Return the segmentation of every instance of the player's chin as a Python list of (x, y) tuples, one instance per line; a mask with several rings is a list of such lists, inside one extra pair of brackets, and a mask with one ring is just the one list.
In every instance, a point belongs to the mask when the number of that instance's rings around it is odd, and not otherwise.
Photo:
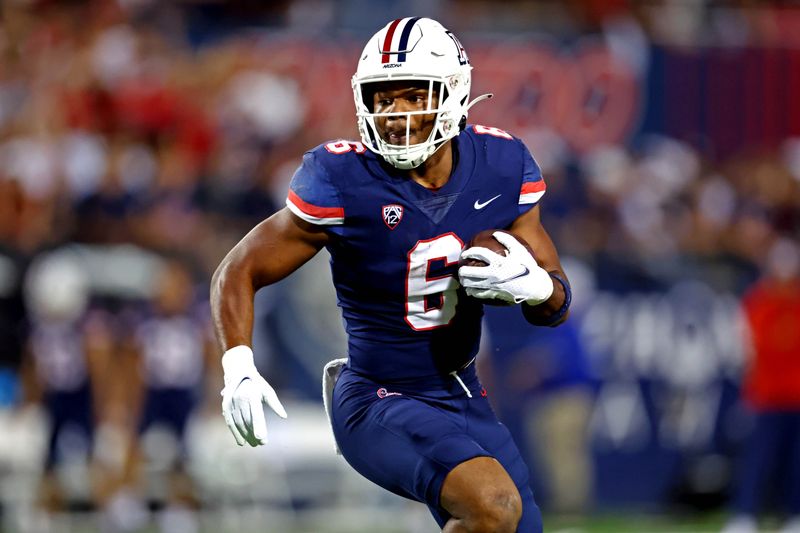
[(402, 147), (415, 145), (421, 142), (416, 134), (412, 134), (409, 136), (397, 134), (390, 133), (384, 136), (384, 141), (390, 145), (395, 146)]

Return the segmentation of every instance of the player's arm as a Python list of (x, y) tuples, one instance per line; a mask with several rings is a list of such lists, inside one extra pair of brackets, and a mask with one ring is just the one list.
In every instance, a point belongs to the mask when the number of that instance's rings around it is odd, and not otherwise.
[(44, 386), (37, 374), (36, 361), (29, 343), (23, 349), (20, 371), (20, 382), (22, 386), (22, 405), (24, 406), (41, 403), (44, 395)]
[(539, 267), (547, 272), (553, 283), (553, 290), (549, 298), (538, 304), (532, 305), (526, 301), (522, 305), (522, 312), (526, 319), (534, 325), (556, 326), (567, 319), (569, 311), (569, 304), (568, 297), (569, 283), (561, 265), (557, 250), (550, 237), (541, 222), (539, 205), (537, 205), (517, 218), (512, 224), (510, 231), (527, 242), (533, 251), (535, 260)]
[(274, 390), (257, 371), (250, 346), (254, 314), (254, 295), (258, 289), (283, 279), (309, 260), (328, 242), (329, 236), (324, 230), (303, 220), (284, 208), (251, 230), (225, 257), (212, 278), (210, 300), (212, 317), (218, 341), (225, 352), (222, 359), (224, 378), (222, 409), (225, 420), (238, 444), (256, 446), (266, 442), (266, 424), (261, 403), (267, 403), (276, 413), (285, 418), (286, 413)]
[(210, 320), (203, 325), (203, 379), (202, 410), (207, 413), (211, 413), (217, 409), (217, 399), (218, 385), (223, 379), (222, 370), (219, 363), (219, 350), (212, 326)]
[[(109, 420), (110, 394), (110, 387), (114, 380), (108, 377), (114, 375), (111, 364), (111, 358), (114, 353), (111, 336), (103, 324), (96, 324), (101, 321), (92, 317), (91, 322), (86, 328), (83, 340), (90, 386), (92, 391), (93, 407), (94, 418), (98, 425), (104, 421)], [(138, 372), (125, 373), (126, 380), (136, 379)]]
[(284, 208), (252, 229), (224, 258), (212, 278), (210, 299), (212, 316), (217, 338), (223, 350), (242, 345), (250, 345), (254, 313), (254, 296), (257, 289), (281, 280), (293, 272), (314, 256), (328, 242), (329, 236), (324, 230), (301, 219)]

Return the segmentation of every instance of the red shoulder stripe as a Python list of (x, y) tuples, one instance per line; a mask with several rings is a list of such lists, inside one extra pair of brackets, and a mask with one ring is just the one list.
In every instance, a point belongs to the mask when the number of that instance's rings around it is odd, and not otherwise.
[(546, 190), (546, 185), (543, 179), (535, 182), (527, 182), (523, 183), (520, 193), (523, 194), (533, 193), (540, 192)]
[(322, 207), (314, 205), (304, 201), (295, 193), (290, 189), (288, 192), (288, 199), (298, 208), (304, 213), (312, 217), (319, 218), (344, 218), (344, 209), (341, 207)]

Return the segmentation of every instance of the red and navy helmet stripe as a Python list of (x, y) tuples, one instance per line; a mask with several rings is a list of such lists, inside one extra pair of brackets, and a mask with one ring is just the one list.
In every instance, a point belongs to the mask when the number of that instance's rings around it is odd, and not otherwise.
[(391, 46), (396, 28), (403, 19), (395, 19), (391, 24), (385, 38), (383, 48), (382, 63), (387, 63), (391, 60), (389, 54), (391, 50)]
[[(411, 32), (414, 26), (421, 17), (416, 17), (409, 19), (396, 19), (390, 25), (383, 43), (382, 58), (382, 63), (389, 63), (391, 60), (390, 55), (397, 54), (396, 62), (405, 62), (408, 44)], [(398, 45), (394, 50), (392, 47), (392, 42), (400, 24), (403, 20), (408, 20), (401, 31)]]
[(400, 41), (398, 49), (401, 53), (398, 55), (398, 62), (406, 62), (406, 52), (411, 31), (413, 27), (420, 18), (421, 17), (415, 17), (410, 20), (406, 25), (402, 32)]

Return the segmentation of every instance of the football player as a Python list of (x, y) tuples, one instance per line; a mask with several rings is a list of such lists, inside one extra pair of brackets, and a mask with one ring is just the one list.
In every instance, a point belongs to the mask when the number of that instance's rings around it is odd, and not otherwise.
[[(528, 483), (528, 470), (506, 428), (496, 420), (472, 364), (478, 349), (483, 303), (487, 300), (519, 305), (529, 323), (551, 327), (566, 319), (571, 294), (553, 243), (540, 223), (538, 202), (546, 190), (539, 168), (522, 142), (501, 129), (467, 124), (468, 109), (487, 94), (470, 102), (471, 65), (460, 41), (439, 23), (427, 18), (402, 18), (389, 23), (369, 40), (361, 55), (352, 84), (362, 142), (333, 141), (307, 152), (291, 183), (285, 208), (258, 225), (234, 247), (218, 267), (212, 282), (211, 310), (224, 355), (223, 415), (238, 444), (261, 445), (267, 438), (262, 401), (283, 417), (287, 415), (274, 390), (257, 371), (250, 348), (255, 290), (286, 277), (325, 246), (330, 252), (333, 277), (348, 332), (348, 359), (339, 366), (326, 367), (326, 375), (337, 379), (329, 400), (331, 421), (337, 445), (348, 462), (365, 477), (392, 492), (427, 504), (438, 524), (447, 532), (542, 532), (541, 516)], [(463, 248), (479, 231), (501, 227), (524, 239), (536, 253), (535, 259), (514, 236), (497, 232), (494, 237), (509, 251), (502, 255), (483, 247)], [(459, 265), (459, 259), (477, 259), (486, 265)]]
[(158, 450), (169, 463), (165, 476), (168, 483), (167, 504), (160, 518), (162, 529), (167, 529), (164, 524), (174, 519), (180, 519), (185, 524), (182, 531), (196, 530), (194, 511), (198, 504), (192, 479), (185, 467), (187, 425), (203, 395), (207, 373), (206, 359), (212, 351), (208, 320), (197, 311), (191, 268), (179, 260), (167, 260), (156, 278), (152, 304), (133, 330), (133, 337), (128, 340), (126, 365), (120, 375), (120, 387), (127, 387), (128, 404), (139, 410), (137, 427), (128, 446), (126, 459), (118, 493), (111, 503), (108, 519), (120, 529), (126, 529), (118, 524), (125, 521), (118, 512), (125, 507), (120, 502), (129, 499), (138, 505), (140, 493), (147, 487), (143, 466), (146, 460), (151, 458), (138, 438), (157, 426), (174, 438), (175, 450), (163, 446)]
[(110, 369), (113, 341), (111, 324), (108, 315), (98, 310), (89, 310), (89, 281), (78, 263), (54, 252), (35, 263), (26, 281), (26, 294), (32, 320), (22, 371), (26, 402), (40, 402), (50, 424), (42, 481), (39, 488), (39, 504), (48, 513), (66, 510), (75, 500), (58, 472), (67, 465), (82, 465), (86, 466), (90, 504), (102, 503), (108, 473), (95, 454), (95, 428), (107, 419), (109, 389), (106, 377)]

